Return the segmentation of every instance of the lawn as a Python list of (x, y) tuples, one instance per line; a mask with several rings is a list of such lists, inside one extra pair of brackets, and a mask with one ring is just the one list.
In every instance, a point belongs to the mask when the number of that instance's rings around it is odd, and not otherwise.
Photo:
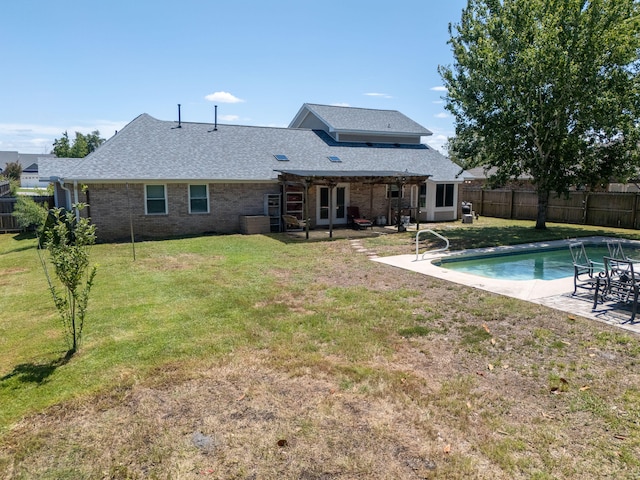
[[(4, 478), (301, 478), (305, 479), (400, 478), (636, 478), (640, 468), (640, 345), (636, 336), (587, 319), (371, 262), (346, 239), (306, 242), (283, 235), (212, 236), (137, 243), (135, 261), (129, 244), (99, 244), (92, 248), (92, 261), (99, 265), (80, 351), (65, 362), (65, 345), (34, 241), (26, 236), (0, 235), (0, 281), (3, 303), (0, 321), (0, 472)], [(469, 226), (458, 223), (429, 225), (449, 237), (455, 249), (592, 235), (613, 235), (640, 238), (634, 231), (554, 224), (545, 232), (533, 230), (533, 223), (483, 219)], [(415, 252), (411, 233), (361, 239), (365, 247), (382, 255)]]

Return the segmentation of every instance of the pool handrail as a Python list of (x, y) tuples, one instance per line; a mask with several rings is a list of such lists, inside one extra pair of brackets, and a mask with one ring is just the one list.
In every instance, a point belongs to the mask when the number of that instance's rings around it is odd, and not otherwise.
[(426, 251), (422, 254), (422, 258), (424, 261), (424, 256), (428, 253), (435, 253), (445, 251), (449, 249), (449, 240), (445, 237), (430, 229), (424, 229), (416, 232), (416, 257), (415, 261), (419, 261), (419, 238), (421, 233), (428, 232), (445, 241), (446, 245), (442, 248), (431, 250)]

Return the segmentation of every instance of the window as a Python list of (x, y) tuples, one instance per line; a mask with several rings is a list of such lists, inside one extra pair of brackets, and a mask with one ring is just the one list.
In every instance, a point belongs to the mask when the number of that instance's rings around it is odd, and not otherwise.
[(341, 161), (341, 159), (337, 156), (328, 156), (327, 158), (332, 162), (336, 163), (340, 163)]
[(422, 209), (426, 207), (427, 187), (426, 183), (424, 183), (420, 185), (419, 196), (419, 205)]
[[(387, 186), (387, 198), (398, 198), (400, 192), (399, 188), (397, 184), (390, 184), (388, 185)], [(402, 188), (402, 192), (400, 196), (402, 198), (404, 198), (404, 185)]]
[(287, 156), (283, 154), (275, 154), (274, 157), (279, 161), (287, 161), (289, 160)]
[(198, 185), (189, 185), (189, 213), (209, 213), (208, 185), (204, 184)]
[(153, 214), (167, 214), (166, 188), (165, 185), (145, 185), (145, 196), (146, 214), (152, 215)]
[(452, 207), (454, 203), (454, 184), (436, 184), (436, 207)]

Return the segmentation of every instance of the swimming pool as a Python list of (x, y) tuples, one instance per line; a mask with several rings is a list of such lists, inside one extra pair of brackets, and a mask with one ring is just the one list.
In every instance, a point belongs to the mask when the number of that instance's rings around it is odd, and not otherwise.
[[(573, 276), (573, 267), (571, 254), (568, 246), (561, 248), (530, 250), (524, 252), (503, 254), (485, 254), (478, 256), (465, 256), (440, 259), (435, 263), (444, 268), (495, 279), (512, 280), (553, 280)], [(584, 245), (588, 255), (593, 261), (602, 262), (602, 257), (608, 255), (607, 246), (597, 245)], [(640, 250), (625, 247), (625, 253), (631, 258), (640, 258)]]

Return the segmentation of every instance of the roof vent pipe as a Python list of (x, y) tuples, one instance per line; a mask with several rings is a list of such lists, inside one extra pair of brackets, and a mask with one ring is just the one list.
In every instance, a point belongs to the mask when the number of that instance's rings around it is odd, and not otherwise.
[(208, 129), (208, 133), (212, 132), (217, 131), (217, 105), (215, 105), (214, 108), (214, 125), (213, 129), (209, 130)]
[(176, 128), (181, 128), (181, 104), (178, 104), (178, 127)]

